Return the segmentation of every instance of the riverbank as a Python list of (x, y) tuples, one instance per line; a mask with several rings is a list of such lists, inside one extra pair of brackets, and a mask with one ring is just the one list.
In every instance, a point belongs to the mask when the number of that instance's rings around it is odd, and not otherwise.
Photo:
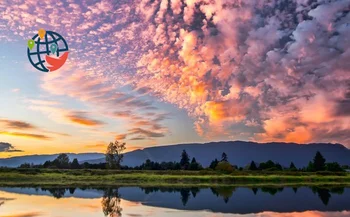
[(0, 185), (5, 186), (36, 185), (54, 185), (58, 186), (79, 185), (97, 185), (130, 186), (134, 185), (141, 186), (186, 186), (184, 185), (199, 186), (228, 185), (247, 186), (252, 185), (256, 186), (261, 185), (282, 185), (286, 186), (307, 185), (343, 185), (350, 186), (350, 175), (347, 173), (316, 173), (294, 172), (281, 172), (243, 171), (245, 172), (237, 171), (230, 174), (223, 174), (212, 171), (130, 171), (96, 170), (73, 170), (41, 169), (0, 169)]

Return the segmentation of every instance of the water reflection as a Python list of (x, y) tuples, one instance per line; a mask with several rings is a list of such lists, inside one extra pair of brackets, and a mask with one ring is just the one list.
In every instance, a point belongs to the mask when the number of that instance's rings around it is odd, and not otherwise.
[[(128, 216), (151, 216), (146, 214), (145, 210), (156, 212), (160, 212), (159, 216), (175, 215), (175, 212), (163, 209), (176, 210), (183, 213), (178, 216), (194, 216), (200, 213), (204, 214), (217, 213), (210, 216), (237, 215), (260, 216), (299, 216), (295, 213), (304, 213), (313, 210), (323, 214), (319, 216), (350, 216), (350, 188), (338, 187), (252, 187), (228, 187), (197, 188), (199, 187), (177, 188), (153, 187), (123, 187), (77, 188), (73, 187), (67, 188), (0, 188), (0, 209), (12, 209), (10, 205), (23, 206), (23, 204), (8, 201), (21, 198), (21, 195), (28, 195), (34, 200), (38, 200), (42, 197), (52, 197), (56, 198), (56, 202), (52, 201), (49, 205), (62, 206), (61, 201), (65, 204), (67, 200), (75, 200), (71, 203), (68, 203), (67, 207), (82, 203), (87, 200), (94, 200), (89, 204), (83, 206), (100, 210), (99, 212), (86, 214), (85, 216), (102, 216), (115, 217)], [(81, 214), (73, 208), (60, 216), (80, 216)], [(40, 208), (45, 210), (42, 213), (48, 212), (42, 204), (31, 204), (31, 208)], [(137, 208), (142, 209), (138, 214), (130, 213), (130, 211)], [(287, 213), (294, 213), (293, 215), (284, 215)], [(275, 213), (273, 214), (265, 215), (270, 212)], [(45, 216), (55, 216), (53, 215), (42, 215)], [(18, 207), (19, 210), (24, 207)], [(5, 197), (10, 196), (15, 198)]]
[(329, 201), (331, 197), (331, 193), (336, 194), (342, 195), (344, 192), (344, 188), (342, 187), (336, 187), (328, 189), (326, 188), (322, 188), (312, 187), (312, 190), (315, 194), (316, 192), (319, 198), (320, 198), (324, 205), (328, 205)]
[(118, 194), (118, 189), (113, 189), (109, 188), (104, 191), (104, 195), (101, 202), (104, 215), (106, 216), (115, 217), (119, 217), (123, 215), (121, 215), (122, 209), (120, 206), (120, 201), (121, 203), (119, 192)]

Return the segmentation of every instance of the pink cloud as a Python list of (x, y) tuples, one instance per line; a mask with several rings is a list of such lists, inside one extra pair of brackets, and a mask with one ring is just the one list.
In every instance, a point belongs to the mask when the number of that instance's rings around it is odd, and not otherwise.
[[(68, 39), (72, 52), (70, 63), (56, 73), (51, 73), (42, 77), (42, 88), (51, 94), (70, 96), (90, 105), (98, 106), (107, 116), (132, 110), (132, 114), (118, 114), (131, 122), (127, 131), (147, 134), (156, 130), (160, 134), (166, 133), (165, 126), (156, 126), (152, 117), (146, 120), (138, 118), (145, 110), (155, 107), (144, 97), (147, 95), (172, 104), (186, 111), (193, 120), (195, 129), (201, 136), (230, 136), (234, 138), (307, 142), (328, 141), (344, 143), (349, 146), (350, 115), (347, 111), (349, 98), (350, 67), (349, 63), (350, 51), (348, 16), (349, 7), (348, 0), (342, 0), (314, 5), (304, 0), (294, 0), (284, 8), (279, 1), (236, 1), (232, 2), (189, 0), (155, 1), (140, 0), (133, 1), (86, 3), (82, 4), (78, 1), (70, 1), (70, 4), (58, 3), (48, 17), (47, 12), (52, 10), (53, 1), (29, 1), (17, 7), (1, 1), (0, 40), (25, 40), (36, 32), (38, 23), (44, 28), (58, 31)], [(131, 87), (132, 91), (117, 91), (122, 87)], [(237, 131), (244, 136), (239, 138)], [(111, 110), (117, 106), (122, 109)]]

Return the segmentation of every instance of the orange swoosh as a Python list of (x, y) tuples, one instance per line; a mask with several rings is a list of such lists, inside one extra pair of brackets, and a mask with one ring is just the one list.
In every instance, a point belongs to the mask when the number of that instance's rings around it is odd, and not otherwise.
[(68, 57), (68, 53), (70, 52), (66, 52), (58, 58), (56, 58), (46, 55), (45, 58), (46, 62), (51, 66), (47, 66), (47, 67), (50, 71), (51, 72), (56, 70), (63, 66), (66, 61)]

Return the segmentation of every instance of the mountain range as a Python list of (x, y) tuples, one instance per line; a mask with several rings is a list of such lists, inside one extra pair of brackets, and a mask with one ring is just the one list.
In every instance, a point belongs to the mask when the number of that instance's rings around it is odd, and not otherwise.
[[(140, 165), (148, 159), (158, 162), (167, 161), (180, 161), (181, 154), (184, 149), (192, 159), (193, 157), (204, 166), (210, 165), (210, 162), (216, 158), (220, 161), (223, 151), (227, 154), (229, 163), (240, 166), (244, 166), (248, 164), (253, 160), (258, 163), (270, 160), (277, 162), (284, 166), (288, 166), (292, 162), (298, 167), (306, 166), (313, 158), (318, 150), (326, 158), (327, 162), (337, 162), (342, 165), (350, 165), (350, 150), (340, 144), (321, 143), (303, 144), (274, 142), (270, 143), (262, 143), (238, 141), (229, 141), (225, 142), (213, 142), (201, 144), (197, 143), (189, 144), (183, 144), (145, 148), (146, 149), (132, 151), (125, 154), (124, 158), (123, 165), (134, 166)], [(43, 163), (47, 160), (52, 160), (56, 158), (57, 154), (53, 155), (35, 155), (0, 159), (0, 166), (15, 167), (23, 163), (31, 163), (38, 164)], [(79, 162), (98, 163), (105, 162), (104, 154), (100, 153), (82, 153), (80, 154), (68, 154), (70, 159), (77, 158)]]
[[(17, 167), (22, 164), (24, 163), (43, 164), (44, 162), (49, 160), (52, 161), (60, 154), (52, 154), (50, 155), (31, 155), (15, 157), (7, 158), (0, 158), (0, 167)], [(104, 157), (104, 154), (98, 153), (81, 153), (77, 154), (71, 153), (67, 153), (68, 157), (69, 156), (70, 160), (72, 160), (76, 157), (80, 162)]]

